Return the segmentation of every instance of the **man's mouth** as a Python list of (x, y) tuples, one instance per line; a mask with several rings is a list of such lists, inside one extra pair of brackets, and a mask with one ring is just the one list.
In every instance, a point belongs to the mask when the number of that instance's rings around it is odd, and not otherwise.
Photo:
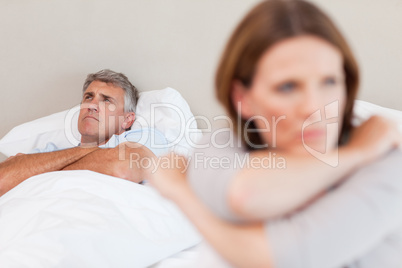
[(98, 119), (92, 116), (88, 115), (89, 116), (85, 116), (84, 119), (92, 119), (98, 121), (100, 121)]

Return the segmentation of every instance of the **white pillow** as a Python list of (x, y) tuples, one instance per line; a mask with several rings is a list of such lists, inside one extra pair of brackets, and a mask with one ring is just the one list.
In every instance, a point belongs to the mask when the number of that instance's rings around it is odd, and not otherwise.
[(354, 116), (353, 121), (354, 125), (359, 125), (370, 117), (374, 115), (379, 115), (390, 119), (396, 122), (399, 126), (400, 131), (402, 132), (402, 111), (392, 109), (383, 107), (372, 103), (359, 100), (355, 100), (354, 111)]
[[(173, 150), (179, 153), (188, 154), (191, 148), (191, 143), (195, 142), (202, 136), (201, 131), (197, 129), (197, 124), (188, 104), (183, 98), (177, 90), (170, 88), (159, 90), (141, 92), (136, 111), (136, 121), (131, 129), (139, 129), (147, 127), (157, 129), (165, 136)], [(0, 152), (7, 156), (14, 155), (18, 153), (28, 153), (37, 148), (45, 148), (48, 143), (53, 143), (59, 148), (70, 148), (78, 145), (80, 141), (80, 136), (77, 125), (79, 112), (79, 104), (73, 108), (28, 122), (20, 125), (14, 128), (5, 136), (0, 141)]]

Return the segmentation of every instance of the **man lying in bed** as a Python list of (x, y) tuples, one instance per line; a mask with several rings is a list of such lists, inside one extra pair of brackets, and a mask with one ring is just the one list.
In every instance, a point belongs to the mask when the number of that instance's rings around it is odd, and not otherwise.
[[(108, 70), (104, 70), (88, 75), (83, 87), (83, 95), (78, 122), (78, 129), (81, 134), (81, 142), (79, 146), (70, 149), (60, 150), (51, 144), (33, 154), (20, 154), (11, 157), (0, 164), (0, 196), (31, 176), (53, 171), (66, 170), (90, 170), (136, 182), (140, 182), (145, 179), (144, 169), (137, 165), (130, 165), (130, 155), (135, 155), (137, 159), (145, 157), (152, 158), (163, 152), (149, 149), (149, 138), (144, 145), (133, 141), (140, 141), (142, 133), (135, 131), (129, 131), (135, 120), (135, 110), (138, 99), (138, 91), (130, 82), (124, 74)], [(151, 135), (158, 138), (158, 144), (167, 143), (163, 135), (158, 133), (158, 135)]]

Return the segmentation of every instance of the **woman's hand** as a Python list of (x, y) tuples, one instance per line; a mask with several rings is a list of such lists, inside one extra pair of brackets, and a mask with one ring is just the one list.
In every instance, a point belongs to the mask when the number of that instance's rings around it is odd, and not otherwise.
[(161, 164), (149, 171), (148, 177), (150, 178), (149, 181), (153, 187), (157, 189), (160, 193), (164, 197), (175, 201), (175, 198), (180, 196), (184, 188), (188, 186), (186, 178), (186, 170), (188, 166), (188, 162), (186, 158), (182, 156), (172, 153), (161, 157), (159, 163)]
[(366, 163), (374, 160), (388, 152), (392, 149), (397, 147), (402, 144), (402, 134), (398, 130), (398, 125), (394, 122), (390, 120), (383, 117), (377, 116), (372, 116), (366, 121), (361, 125), (353, 130), (352, 135), (350, 141), (347, 146), (350, 148), (358, 151), (363, 159), (365, 159)]

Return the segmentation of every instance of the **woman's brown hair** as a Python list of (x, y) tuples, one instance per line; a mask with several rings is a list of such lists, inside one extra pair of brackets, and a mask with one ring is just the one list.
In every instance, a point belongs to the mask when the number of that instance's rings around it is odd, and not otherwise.
[[(246, 120), (241, 119), (238, 127), (238, 114), (233, 104), (231, 95), (234, 80), (239, 80), (247, 89), (251, 86), (257, 64), (259, 60), (266, 51), (276, 43), (288, 38), (304, 35), (312, 35), (327, 41), (339, 49), (342, 55), (347, 94), (347, 99), (340, 138), (344, 137), (351, 130), (351, 122), (354, 100), (356, 96), (359, 82), (359, 72), (357, 63), (345, 39), (329, 17), (311, 3), (301, 0), (268, 0), (259, 4), (250, 11), (236, 28), (228, 42), (222, 56), (216, 73), (215, 84), (217, 98), (225, 108), (233, 123), (234, 129), (244, 142), (247, 138), (253, 145), (264, 145), (257, 132), (244, 131)], [(248, 129), (257, 129), (252, 121)]]

